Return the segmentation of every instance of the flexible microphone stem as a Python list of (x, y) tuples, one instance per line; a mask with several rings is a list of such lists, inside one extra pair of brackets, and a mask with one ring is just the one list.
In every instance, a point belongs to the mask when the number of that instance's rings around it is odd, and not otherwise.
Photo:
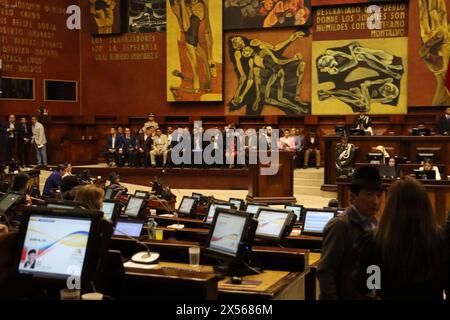
[(113, 230), (116, 231), (127, 238), (131, 240), (144, 247), (145, 247), (146, 251), (147, 252), (139, 252), (133, 255), (131, 259), (132, 262), (146, 264), (154, 264), (158, 263), (160, 255), (157, 253), (151, 252), (150, 247), (146, 244), (131, 236), (121, 230), (118, 230), (111, 221), (110, 221), (106, 219), (102, 219), (112, 225)]
[(158, 199), (156, 196), (152, 195), (153, 199), (152, 197), (151, 200), (154, 200), (163, 205), (164, 209), (165, 209), (171, 213), (169, 214), (172, 214), (176, 220), (177, 224), (177, 227), (182, 228), (181, 226), (185, 227), (183, 226), (185, 225), (181, 225), (178, 218), (178, 213), (171, 209), (167, 203), (167, 201), (165, 200)]

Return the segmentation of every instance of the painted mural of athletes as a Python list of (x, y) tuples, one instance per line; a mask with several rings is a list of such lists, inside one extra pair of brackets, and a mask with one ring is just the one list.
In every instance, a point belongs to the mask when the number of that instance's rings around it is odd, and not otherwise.
[(222, 101), (222, 6), (211, 6), (208, 0), (167, 0), (167, 101)]
[(432, 72), (436, 81), (436, 86), (434, 96), (432, 100), (432, 105), (437, 106), (446, 106), (450, 105), (450, 94), (446, 84), (446, 77), (448, 73), (448, 68), (450, 56), (450, 35), (446, 5), (445, 0), (418, 0), (419, 10), (420, 36), (422, 40), (422, 44), (419, 50), (419, 55), (425, 63), (430, 72)]
[(387, 51), (363, 45), (357, 41), (353, 41), (344, 46), (331, 48), (327, 48), (319, 54), (315, 61), (317, 76), (317, 90), (316, 92), (318, 103), (328, 100), (338, 100), (348, 106), (354, 113), (359, 112), (370, 112), (373, 104), (389, 105), (394, 107), (398, 105), (401, 94), (402, 88), (401, 80), (405, 72), (405, 68), (402, 57), (396, 56)]
[(224, 29), (251, 29), (258, 28), (287, 27), (309, 25), (312, 17), (310, 0), (224, 0)]
[(252, 115), (261, 114), (265, 105), (273, 106), (281, 110), (286, 114), (308, 114), (310, 110), (310, 104), (301, 100), (300, 96), (306, 64), (301, 53), (296, 53), (291, 56), (286, 56), (284, 52), (290, 44), (307, 34), (303, 31), (296, 31), (283, 41), (274, 44), (265, 42), (258, 39), (252, 39), (239, 35), (230, 36), (228, 40), (229, 56), (238, 79), (238, 83), (231, 101), (228, 101), (230, 112), (246, 107), (246, 115)]

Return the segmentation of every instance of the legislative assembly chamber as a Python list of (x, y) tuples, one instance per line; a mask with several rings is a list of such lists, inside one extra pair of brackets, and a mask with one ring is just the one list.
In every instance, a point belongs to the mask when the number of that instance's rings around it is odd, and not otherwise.
[[(399, 300), (448, 300), (450, 284), (450, 22), (450, 0), (14, 0), (0, 0), (0, 300), (30, 301), (91, 300), (234, 301), (236, 314), (272, 315), (271, 300)], [(182, 308), (176, 314), (211, 314), (219, 310)]]

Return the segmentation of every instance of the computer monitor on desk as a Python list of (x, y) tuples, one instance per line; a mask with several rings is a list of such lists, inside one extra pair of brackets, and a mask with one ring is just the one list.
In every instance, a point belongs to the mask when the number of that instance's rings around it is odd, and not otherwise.
[(101, 237), (103, 225), (101, 221), (101, 213), (87, 210), (69, 210), (65, 211), (40, 207), (26, 209), (24, 219), (20, 227), (19, 236), (19, 248), (15, 268), (19, 277), (24, 279), (42, 281), (53, 283), (66, 287), (66, 282), (69, 277), (80, 277), (82, 288), (88, 283), (95, 272), (99, 272), (99, 259), (103, 259), (106, 253), (106, 246), (101, 244), (109, 239)]
[(205, 247), (205, 254), (220, 261), (214, 268), (216, 272), (232, 276), (240, 276), (251, 273), (245, 265), (250, 262), (251, 250), (251, 246), (254, 238), (257, 225), (257, 221), (247, 213), (240, 211), (221, 209), (216, 212), (208, 237)]
[(413, 128), (412, 131), (412, 135), (415, 136), (430, 136), (431, 134), (431, 129), (429, 128)]
[(221, 208), (230, 210), (231, 209), (237, 209), (233, 204), (229, 203), (228, 204), (222, 203), (217, 203), (211, 202), (208, 208), (208, 213), (206, 218), (205, 221), (206, 224), (211, 224), (213, 221), (216, 211), (217, 208)]
[(292, 211), (296, 216), (296, 222), (300, 223), (303, 219), (304, 207), (303, 205), (291, 204), (285, 204), (285, 205), (284, 209)]
[(120, 214), (121, 208), (121, 206), (117, 201), (113, 200), (105, 200), (104, 199), (103, 204), (101, 211), (102, 211), (104, 215), (103, 217), (108, 220), (114, 223), (116, 222)]
[(356, 136), (363, 136), (365, 135), (365, 131), (361, 129), (350, 129), (349, 131), (349, 135)]
[(150, 192), (146, 191), (138, 190), (136, 190), (134, 196), (142, 198), (149, 199), (150, 197)]
[(243, 199), (235, 198), (229, 198), (229, 202), (235, 206), (237, 210), (243, 210), (245, 205), (245, 201)]
[(255, 233), (255, 237), (260, 239), (274, 241), (278, 242), (282, 240), (285, 236), (289, 235), (296, 220), (296, 215), (292, 211), (288, 210), (280, 210), (268, 208), (260, 208), (255, 218), (258, 220), (258, 225)]
[(134, 196), (130, 196), (126, 205), (124, 213), (125, 215), (134, 219), (144, 219), (146, 218), (145, 209), (147, 201), (147, 199)]
[(0, 200), (0, 216), (1, 220), (5, 220), (3, 222), (9, 227), (7, 228), (12, 228), (11, 222), (14, 218), (13, 208), (23, 199), (23, 195), (22, 195), (18, 193), (11, 192), (4, 195)]
[(184, 196), (177, 210), (176, 211), (177, 213), (183, 216), (188, 217), (194, 214), (195, 210), (196, 210), (197, 198), (193, 197)]
[(126, 238), (130, 237), (135, 238), (141, 238), (142, 229), (143, 229), (144, 222), (140, 220), (119, 220), (115, 228), (113, 235), (117, 237), (122, 237)]
[(244, 210), (248, 213), (252, 214), (254, 216), (256, 215), (259, 209), (264, 207), (268, 207), (268, 204), (262, 203), (247, 203), (246, 210)]
[(336, 214), (336, 210), (332, 209), (306, 209), (304, 222), (302, 226), (302, 230), (301, 233), (305, 235), (314, 235), (319, 236), (323, 235), (323, 232), (326, 225)]
[(433, 170), (425, 171), (417, 169), (414, 169), (413, 171), (416, 178), (422, 180), (436, 180), (436, 172)]
[(45, 202), (46, 202), (46, 206), (47, 208), (58, 209), (63, 209), (68, 210), (80, 208), (80, 204), (74, 201), (64, 200), (50, 199), (46, 199)]
[(383, 153), (371, 152), (367, 154), (367, 159), (368, 163), (373, 164), (382, 164), (383, 160)]

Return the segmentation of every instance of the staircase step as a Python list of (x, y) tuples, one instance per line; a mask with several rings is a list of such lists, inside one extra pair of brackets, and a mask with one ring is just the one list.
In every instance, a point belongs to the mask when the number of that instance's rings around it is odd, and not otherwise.
[(314, 179), (298, 178), (294, 178), (294, 186), (307, 186), (316, 187), (320, 188), (321, 187), (323, 183), (323, 179)]

